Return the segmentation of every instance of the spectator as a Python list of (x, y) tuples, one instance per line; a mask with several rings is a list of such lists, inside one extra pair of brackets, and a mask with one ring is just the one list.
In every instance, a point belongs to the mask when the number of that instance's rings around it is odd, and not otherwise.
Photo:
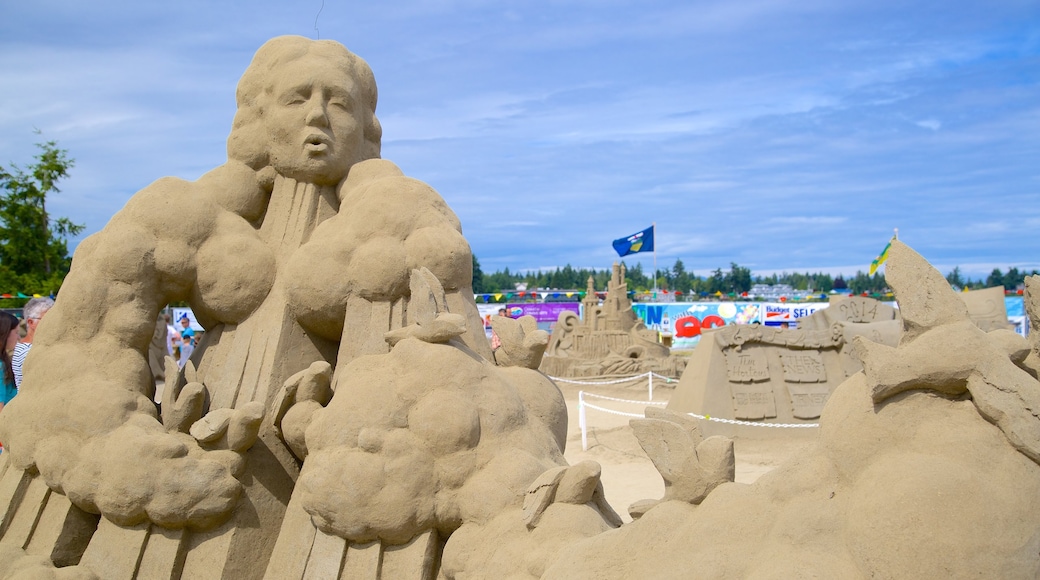
[[(191, 327), (191, 322), (187, 314), (182, 314), (179, 320), (182, 327), (180, 334), (182, 340), (182, 344), (190, 344), (193, 348), (195, 345), (195, 332)], [(182, 359), (185, 358), (182, 351)]]
[(163, 317), (167, 327), (167, 351), (169, 356), (177, 356), (174, 351), (178, 348), (181, 338), (180, 333), (172, 323), (172, 319), (170, 314), (164, 314)]
[[(496, 332), (492, 329), (491, 343), (491, 347), (493, 352), (501, 347), (501, 341)], [(497, 315), (503, 317), (508, 317), (506, 308), (500, 308)]]
[(194, 350), (194, 346), (192, 343), (193, 339), (192, 335), (184, 334), (182, 336), (182, 343), (180, 347), (180, 356), (178, 363), (179, 368), (183, 368)]
[(4, 342), (4, 346), (0, 354), (0, 411), (17, 393), (10, 353), (15, 347), (19, 340), (18, 319), (9, 313), (0, 311), (0, 336)]
[(26, 356), (31, 348), (37, 327), (44, 316), (54, 306), (54, 302), (51, 298), (41, 297), (29, 300), (23, 308), (23, 316), (26, 326), (26, 334), (15, 347), (12, 359), (12, 370), (16, 387), (20, 387), (22, 380), (22, 367)]

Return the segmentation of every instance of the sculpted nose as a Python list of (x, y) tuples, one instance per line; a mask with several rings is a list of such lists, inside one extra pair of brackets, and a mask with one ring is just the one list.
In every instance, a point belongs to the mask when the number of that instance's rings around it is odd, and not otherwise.
[(328, 119), (325, 104), (321, 99), (313, 99), (308, 105), (308, 109), (305, 122), (310, 126), (327, 127), (328, 125)]

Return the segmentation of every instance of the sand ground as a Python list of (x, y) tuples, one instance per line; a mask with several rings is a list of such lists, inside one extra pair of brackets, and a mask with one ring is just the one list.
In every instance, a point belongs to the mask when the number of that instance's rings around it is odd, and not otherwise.
[[(571, 465), (584, 460), (595, 460), (602, 465), (602, 479), (607, 500), (624, 521), (631, 521), (627, 507), (638, 500), (661, 498), (664, 492), (663, 480), (639, 444), (628, 424), (630, 417), (616, 415), (586, 407), (587, 443), (588, 449), (583, 451), (581, 429), (579, 424), (578, 403), (580, 391), (634, 402), (630, 403), (586, 398), (586, 403), (630, 414), (642, 414), (647, 405), (648, 390), (645, 378), (631, 383), (615, 385), (579, 385), (559, 383), (567, 403), (569, 420), (566, 458)], [(737, 482), (750, 483), (779, 465), (791, 456), (805, 451), (815, 440), (814, 430), (806, 430), (805, 435), (777, 439), (764, 432), (763, 438), (734, 437)], [(674, 391), (675, 383), (668, 385), (655, 383), (653, 401), (666, 403)]]

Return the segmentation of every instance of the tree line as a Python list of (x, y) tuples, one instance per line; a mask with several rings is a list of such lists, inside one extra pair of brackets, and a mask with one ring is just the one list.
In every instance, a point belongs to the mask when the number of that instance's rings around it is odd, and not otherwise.
[[(881, 272), (871, 275), (861, 270), (848, 279), (824, 273), (776, 273), (766, 276), (753, 276), (750, 269), (731, 262), (728, 270), (717, 268), (704, 276), (688, 271), (680, 258), (671, 268), (656, 270), (657, 288), (672, 292), (679, 291), (684, 295), (695, 296), (722, 294), (739, 296), (749, 291), (754, 284), (787, 284), (795, 290), (828, 293), (832, 291), (845, 291), (856, 294), (887, 294), (890, 290)], [(568, 265), (548, 271), (511, 272), (508, 268), (488, 274), (483, 272), (475, 254), (473, 260), (473, 286), (475, 294), (513, 292), (518, 284), (526, 284), (529, 289), (541, 288), (561, 290), (585, 290), (589, 276), (593, 277), (596, 290), (604, 290), (611, 275), (611, 269), (578, 269)], [(1026, 276), (1039, 273), (1035, 270), (1027, 272), (1012, 268), (1005, 274), (996, 268), (986, 279), (971, 280), (963, 275), (958, 266), (946, 278), (955, 289), (978, 289), (995, 286), (1002, 286), (1011, 291), (1021, 288)], [(652, 291), (654, 280), (638, 263), (625, 271), (629, 290), (640, 292)]]

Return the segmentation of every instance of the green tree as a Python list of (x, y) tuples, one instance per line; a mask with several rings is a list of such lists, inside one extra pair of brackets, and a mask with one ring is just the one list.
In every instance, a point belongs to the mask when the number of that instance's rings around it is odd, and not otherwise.
[(9, 169), (0, 166), (0, 284), (20, 286), (11, 290), (47, 293), (56, 292), (70, 267), (71, 259), (68, 254), (67, 239), (82, 232), (85, 227), (64, 217), (54, 219), (48, 214), (46, 206), (47, 197), (60, 191), (56, 183), (68, 176), (68, 171), (75, 164), (64, 149), (60, 149), (54, 141), (37, 144), (40, 151), (34, 158), (35, 162), (23, 169), (12, 163)]
[(1004, 275), (1002, 271), (998, 268), (994, 268), (990, 275), (986, 278), (986, 287), (990, 287), (1001, 286), (1004, 284)]
[(959, 266), (956, 266), (946, 277), (949, 284), (954, 287), (961, 288), (965, 287), (967, 281), (963, 277), (960, 270)]
[(750, 269), (745, 267), (740, 266), (734, 262), (731, 262), (731, 271), (724, 276), (723, 289), (724, 292), (728, 291), (736, 294), (740, 294), (749, 290), (752, 285), (752, 278)]
[(478, 260), (475, 254), (472, 254), (472, 289), (475, 294), (484, 293), (484, 276)]
[(726, 279), (726, 275), (722, 272), (721, 268), (716, 268), (712, 273), (707, 280), (706, 289), (709, 294), (713, 294), (717, 292), (725, 290)]
[(683, 263), (681, 259), (677, 259), (673, 267), (671, 284), (674, 290), (678, 290), (686, 294), (690, 292), (693, 286), (690, 274), (686, 271)]

